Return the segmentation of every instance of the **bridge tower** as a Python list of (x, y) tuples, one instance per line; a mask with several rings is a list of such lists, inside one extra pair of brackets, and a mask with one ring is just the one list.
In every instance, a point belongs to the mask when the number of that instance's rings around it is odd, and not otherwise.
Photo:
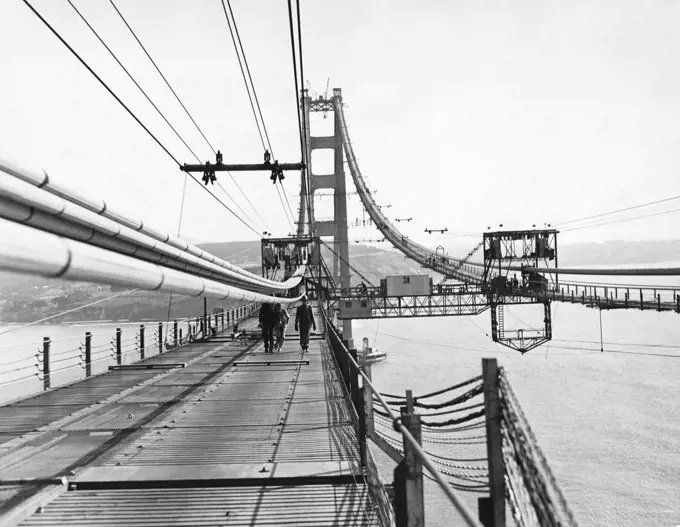
[[(335, 281), (341, 288), (350, 290), (350, 281), (346, 178), (344, 170), (344, 154), (340, 122), (337, 110), (342, 104), (341, 89), (335, 88), (331, 99), (323, 96), (313, 99), (307, 95), (306, 89), (303, 99), (303, 106), (305, 114), (307, 149), (308, 155), (307, 164), (308, 168), (306, 182), (304, 176), (301, 191), (301, 207), (299, 218), (298, 234), (304, 227), (305, 219), (313, 236), (333, 238), (332, 246), (334, 251), (332, 272)], [(329, 221), (314, 221), (314, 191), (332, 188), (334, 197), (334, 218)], [(312, 112), (332, 112), (334, 124), (333, 136), (312, 136), (310, 130), (310, 116)], [(334, 169), (332, 174), (315, 174), (312, 159), (312, 151), (330, 148), (334, 153)], [(343, 320), (343, 338), (352, 344), (352, 320)]]

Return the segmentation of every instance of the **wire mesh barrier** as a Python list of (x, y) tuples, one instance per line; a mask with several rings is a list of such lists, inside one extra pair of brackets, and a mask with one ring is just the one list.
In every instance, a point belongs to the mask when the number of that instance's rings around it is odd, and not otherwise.
[(502, 451), (505, 468), (505, 479), (506, 494), (516, 525), (523, 526), (539, 525), (543, 527), (576, 526), (576, 522), (541, 450), (508, 380), (504, 368), (499, 368), (498, 375), (499, 396), (501, 413)]

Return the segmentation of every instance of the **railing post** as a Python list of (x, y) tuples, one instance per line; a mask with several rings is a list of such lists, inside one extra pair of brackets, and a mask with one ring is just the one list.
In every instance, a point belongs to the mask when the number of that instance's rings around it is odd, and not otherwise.
[[(358, 417), (358, 425), (357, 436), (359, 441), (361, 466), (366, 466), (366, 423), (363, 398), (363, 392), (359, 386), (359, 368), (350, 361), (351, 365), (351, 389), (352, 401)], [(356, 348), (351, 348), (349, 352), (353, 360), (358, 364), (358, 354)]]
[(91, 341), (92, 337), (91, 332), (86, 332), (85, 337), (85, 363), (86, 377), (90, 377), (92, 372), (91, 371)]
[(163, 324), (161, 321), (158, 325), (158, 352), (159, 354), (163, 353)]
[(204, 296), (204, 311), (203, 315), (204, 323), (204, 338), (207, 338), (209, 335), (209, 327), (210, 327), (208, 314), (207, 307), (207, 297)]
[(144, 325), (140, 325), (139, 345), (140, 349), (140, 358), (142, 361), (145, 357), (145, 327)]
[[(404, 438), (403, 442), (404, 448), (404, 458), (394, 471), (395, 504), (396, 522), (396, 527), (425, 527), (424, 493), (422, 467), (422, 463), (409, 441)], [(407, 408), (401, 407), (401, 420), (403, 424), (418, 443), (422, 444), (421, 433), (421, 425), (420, 416), (413, 413), (413, 399), (410, 389), (407, 393)]]
[(505, 514), (505, 496), (504, 465), (502, 449), (501, 415), (500, 408), (498, 367), (496, 359), (482, 359), (483, 371), (483, 382), (486, 423), (487, 451), (490, 494), (490, 510), (479, 510), (479, 517), (486, 527), (505, 527), (506, 523)]
[(179, 343), (179, 342), (178, 321), (176, 319), (173, 324), (173, 332), (174, 348), (178, 347)]
[(116, 359), (117, 365), (121, 365), (122, 363), (122, 329), (117, 327), (116, 332)]
[[(347, 388), (350, 389), (349, 360), (346, 354), (340, 351), (340, 363), (343, 380)], [(349, 350), (350, 347), (348, 341), (342, 338), (342, 345), (344, 345), (345, 349)]]
[(42, 356), (43, 366), (43, 380), (44, 390), (49, 390), (51, 386), (50, 369), (50, 353), (51, 341), (50, 337), (44, 337), (43, 340)]

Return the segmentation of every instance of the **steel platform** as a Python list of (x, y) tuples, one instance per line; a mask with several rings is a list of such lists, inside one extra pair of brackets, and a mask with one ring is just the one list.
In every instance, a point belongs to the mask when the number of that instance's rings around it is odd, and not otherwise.
[[(308, 353), (302, 353), (292, 333), (280, 353), (265, 355), (261, 342), (230, 342), (221, 337), (192, 344), (142, 361), (154, 368), (113, 370), (63, 388), (58, 388), (0, 408), (0, 525), (145, 525), (380, 525), (370, 503), (369, 491), (359, 460), (358, 443), (348, 400), (329, 349), (323, 340), (312, 339)], [(270, 365), (251, 367), (264, 361)]]

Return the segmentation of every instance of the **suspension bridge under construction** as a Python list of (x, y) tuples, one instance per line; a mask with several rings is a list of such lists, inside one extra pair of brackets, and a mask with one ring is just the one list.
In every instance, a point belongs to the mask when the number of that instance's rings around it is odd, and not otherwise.
[[(424, 479), (434, 479), (451, 503), (451, 524), (500, 527), (507, 525), (567, 526), (577, 524), (513, 391), (508, 373), (492, 358), (482, 360), (478, 375), (429, 393), (386, 394), (372, 381), (371, 367), (354, 344), (351, 320), (490, 314), (493, 341), (524, 354), (552, 339), (552, 303), (572, 303), (599, 310), (620, 309), (680, 313), (680, 288), (667, 286), (603, 285), (562, 280), (563, 276), (678, 276), (679, 268), (596, 269), (559, 267), (556, 228), (485, 232), (469, 255), (457, 259), (414, 242), (397, 229), (376, 202), (360, 170), (350, 137), (340, 88), (312, 98), (304, 87), (298, 5), (296, 47), (293, 11), (289, 4), (290, 23), (298, 107), (301, 161), (280, 163), (266, 146), (263, 164), (226, 164), (218, 150), (215, 163), (177, 164), (184, 173), (202, 175), (206, 190), (226, 172), (267, 171), (278, 190), (284, 172), (301, 174), (297, 232), (285, 238), (261, 238), (262, 274), (250, 272), (166, 232), (116, 210), (115, 204), (81, 195), (48, 173), (0, 159), (0, 270), (233, 302), (240, 307), (216, 314), (205, 311), (186, 321), (186, 332), (162, 322), (155, 333), (116, 334), (104, 373), (92, 372), (97, 359), (87, 341), (80, 362), (85, 378), (64, 386), (52, 381), (60, 366), (46, 337), (36, 362), (20, 366), (28, 373), (11, 383), (38, 376), (44, 390), (0, 406), (0, 525), (315, 525), (424, 526)], [(365, 279), (350, 262), (347, 195), (354, 192), (382, 237), (408, 258), (435, 274), (387, 276), (377, 285)], [(280, 303), (292, 310), (305, 294), (309, 295), (318, 325), (307, 353), (300, 351), (295, 330), (277, 354), (264, 354), (257, 316), (262, 303)], [(530, 305), (541, 311), (542, 328), (506, 329), (505, 306)], [(334, 134), (321, 137), (310, 135), (310, 115), (316, 111), (333, 115)], [(331, 175), (315, 174), (311, 151), (333, 149), (335, 169)], [(331, 192), (334, 204), (333, 220), (316, 220), (313, 195)], [(395, 463), (391, 474), (380, 470), (375, 456), (379, 450)], [(322, 247), (330, 250), (332, 262), (322, 257)], [(62, 37), (26, 2), (65, 45)]]

